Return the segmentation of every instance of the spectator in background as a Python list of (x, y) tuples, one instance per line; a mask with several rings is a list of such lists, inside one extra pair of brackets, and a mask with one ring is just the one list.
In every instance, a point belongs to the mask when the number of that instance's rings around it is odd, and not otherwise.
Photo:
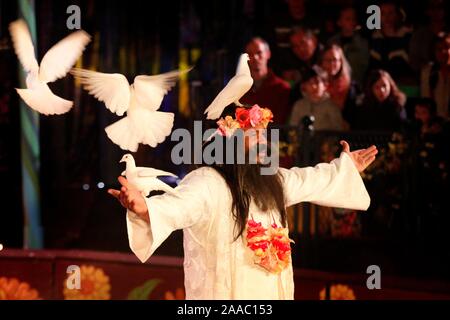
[(262, 38), (257, 37), (250, 40), (246, 46), (246, 52), (250, 56), (249, 66), (254, 83), (251, 89), (239, 100), (243, 103), (250, 104), (256, 104), (271, 109), (274, 115), (274, 122), (278, 124), (285, 124), (290, 113), (290, 105), (289, 101), (290, 93), (290, 85), (282, 79), (276, 76), (272, 70), (268, 66), (269, 59), (271, 58), (271, 52), (268, 43)]
[(450, 89), (450, 34), (443, 33), (438, 37), (435, 47), (435, 59), (423, 68), (421, 76), (421, 96), (433, 98), (436, 102), (437, 106), (437, 114), (444, 119), (449, 119)]
[(448, 201), (448, 187), (446, 187), (446, 183), (448, 172), (448, 163), (446, 160), (446, 154), (448, 154), (448, 141), (445, 136), (444, 131), (444, 125), (443, 119), (436, 115), (436, 104), (433, 99), (427, 98), (421, 98), (415, 103), (414, 116), (416, 121), (417, 137), (415, 150), (417, 162), (416, 170), (417, 184), (417, 194), (421, 194), (417, 202), (418, 210), (425, 213), (420, 217), (426, 226), (427, 225), (426, 229), (436, 223), (436, 215), (440, 213), (443, 214), (448, 214), (443, 205)]
[(356, 83), (352, 81), (351, 72), (351, 68), (345, 56), (341, 47), (335, 44), (331, 44), (326, 47), (322, 53), (319, 62), (321, 67), (325, 72), (327, 83), (327, 91), (332, 102), (340, 109), (345, 120), (350, 127), (354, 125), (357, 99), (361, 93)]
[(305, 73), (312, 68), (315, 68), (322, 47), (318, 41), (317, 37), (312, 30), (300, 28), (293, 32), (290, 39), (291, 43), (291, 53), (281, 62), (282, 78), (290, 83), (292, 89), (290, 99), (291, 104), (298, 100), (301, 96), (300, 83)]
[(430, 98), (422, 98), (416, 101), (414, 111), (414, 116), (415, 120), (418, 124), (419, 131), (421, 137), (425, 137), (427, 135), (433, 135), (440, 134), (442, 131), (443, 119), (438, 116), (436, 112), (436, 104), (434, 100)]
[(364, 83), (366, 72), (367, 73), (369, 52), (368, 41), (357, 31), (358, 27), (358, 23), (356, 10), (352, 7), (345, 7), (340, 12), (337, 24), (340, 29), (340, 32), (328, 40), (328, 44), (336, 44), (341, 47), (352, 69), (352, 77), (360, 86)]
[(304, 98), (300, 99), (294, 104), (289, 124), (293, 126), (300, 126), (305, 116), (314, 116), (314, 121), (313, 125), (315, 130), (343, 130), (345, 127), (343, 118), (339, 109), (329, 98), (329, 96), (326, 90), (324, 79), (314, 69), (310, 69), (304, 75), (302, 79), (301, 88), (302, 89)]
[(410, 45), (410, 51), (409, 55), (410, 59), (410, 65), (418, 74), (424, 66), (434, 59), (435, 44), (435, 40), (442, 31), (447, 31), (446, 14), (445, 6), (443, 0), (430, 0), (427, 5), (426, 14), (427, 20), (425, 25), (418, 26), (413, 32)]
[(370, 44), (370, 69), (378, 68), (386, 70), (397, 81), (403, 84), (412, 84), (414, 77), (412, 70), (409, 64), (409, 44), (411, 33), (411, 29), (403, 25), (404, 13), (393, 1), (387, 1), (380, 4), (381, 16), (381, 29), (373, 32)]
[(406, 95), (400, 91), (391, 76), (386, 71), (377, 69), (371, 72), (369, 76), (364, 99), (362, 105), (358, 108), (358, 112), (355, 125), (356, 129), (364, 130), (383, 131), (393, 131), (401, 129), (402, 123), (406, 118), (406, 112), (404, 107), (406, 103)]
[(300, 28), (300, 29), (295, 29), (290, 38), (291, 46), (291, 54), (289, 58), (285, 63), (286, 63), (283, 74), (284, 79), (292, 83), (299, 83), (304, 73), (317, 63), (318, 57), (322, 47), (319, 43), (317, 37), (312, 30)]
[(314, 15), (309, 12), (307, 13), (307, 8), (305, 0), (279, 0), (280, 4), (285, 5), (281, 11), (273, 16), (273, 20), (271, 25), (273, 30), (266, 32), (271, 34), (270, 38), (274, 37), (273, 43), (276, 47), (276, 50), (280, 49), (280, 52), (286, 50), (290, 51), (290, 35), (293, 33), (294, 29), (303, 28), (310, 28), (316, 32), (319, 32), (316, 19), (314, 19)]

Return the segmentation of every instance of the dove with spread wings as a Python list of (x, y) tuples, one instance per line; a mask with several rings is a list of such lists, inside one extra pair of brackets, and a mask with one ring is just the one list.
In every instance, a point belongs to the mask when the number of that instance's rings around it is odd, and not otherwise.
[(207, 119), (218, 119), (222, 113), (225, 108), (232, 103), (236, 104), (237, 106), (242, 107), (243, 105), (238, 101), (249, 91), (253, 84), (253, 80), (251, 76), (250, 69), (248, 64), (249, 58), (248, 54), (244, 53), (245, 54), (241, 54), (238, 64), (236, 73), (234, 77), (230, 79), (230, 80), (204, 112), (207, 116)]
[(14, 48), (17, 55), (23, 67), (27, 73), (26, 82), (27, 89), (16, 89), (18, 93), (28, 106), (42, 114), (47, 115), (59, 115), (67, 112), (73, 107), (73, 102), (62, 98), (54, 94), (47, 84), (56, 80), (64, 77), (76, 62), (81, 55), (91, 38), (87, 33), (81, 30), (74, 32), (53, 46), (44, 56), (39, 66), (35, 55), (35, 51), (29, 30), (25, 21), (21, 19), (11, 23), (9, 28)]
[(176, 195), (176, 191), (173, 188), (157, 178), (157, 177), (161, 176), (165, 176), (178, 177), (171, 173), (161, 170), (152, 168), (142, 167), (136, 167), (135, 160), (131, 154), (125, 154), (119, 162), (126, 162), (126, 168), (121, 175), (124, 175), (130, 184), (138, 190), (143, 196), (147, 197), (151, 191), (163, 191), (171, 194)]
[(174, 113), (157, 111), (160, 107), (164, 96), (174, 87), (179, 76), (191, 70), (181, 71), (173, 71), (153, 76), (139, 75), (134, 78), (134, 83), (130, 85), (124, 75), (116, 73), (103, 73), (87, 70), (74, 68), (71, 72), (81, 83), (88, 92), (100, 101), (112, 112), (122, 117), (126, 112), (125, 117), (105, 128), (108, 137), (122, 149), (136, 152), (140, 143), (154, 147), (165, 140), (172, 130), (174, 119)]

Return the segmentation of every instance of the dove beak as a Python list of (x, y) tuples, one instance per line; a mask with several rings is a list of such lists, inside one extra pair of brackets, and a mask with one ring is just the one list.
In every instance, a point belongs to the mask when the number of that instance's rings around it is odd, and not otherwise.
[(122, 158), (119, 162), (122, 163), (122, 162), (126, 162), (125, 156), (123, 157)]

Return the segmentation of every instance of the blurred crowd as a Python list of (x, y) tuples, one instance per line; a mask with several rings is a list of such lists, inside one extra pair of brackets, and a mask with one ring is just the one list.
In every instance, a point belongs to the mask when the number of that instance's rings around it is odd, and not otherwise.
[(357, 131), (414, 131), (421, 136), (446, 134), (449, 119), (450, 95), (450, 34), (448, 30), (445, 2), (441, 0), (428, 0), (426, 13), (427, 21), (409, 25), (405, 24), (405, 13), (395, 1), (385, 1), (378, 3), (381, 13), (381, 29), (370, 30), (364, 25), (360, 25), (356, 9), (351, 6), (341, 7), (334, 24), (337, 28), (334, 34), (325, 27), (314, 25), (317, 21), (308, 15), (304, 0), (286, 0), (288, 12), (267, 34), (252, 38), (246, 45), (245, 50), (250, 56), (250, 67), (254, 85), (241, 101), (248, 104), (257, 103), (273, 110), (276, 124), (284, 125), (301, 126), (304, 118), (313, 116), (313, 126), (315, 130)]

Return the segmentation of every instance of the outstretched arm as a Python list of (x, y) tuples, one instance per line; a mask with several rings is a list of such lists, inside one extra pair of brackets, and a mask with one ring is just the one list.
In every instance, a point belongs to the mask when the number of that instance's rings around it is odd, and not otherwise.
[(312, 167), (300, 168), (296, 167), (289, 169), (279, 169), (283, 178), (286, 201), (286, 206), (288, 206), (302, 202), (310, 202), (325, 206), (362, 210), (367, 210), (370, 204), (370, 198), (359, 173), (365, 169), (374, 161), (377, 151), (375, 145), (369, 148), (351, 152), (347, 142), (341, 141), (344, 149), (339, 158), (334, 160), (330, 163), (322, 163)]
[(216, 199), (213, 192), (210, 191), (210, 187), (215, 181), (211, 174), (202, 169), (197, 169), (186, 176), (176, 188), (176, 194), (165, 194), (145, 198), (128, 184), (125, 178), (118, 178), (122, 185), (121, 190), (109, 190), (109, 193), (118, 199), (123, 206), (127, 209), (127, 228), (130, 248), (141, 261), (145, 262), (173, 231), (190, 227), (198, 223), (204, 217), (211, 212), (210, 206)]
[(363, 172), (375, 159), (378, 152), (378, 151), (375, 145), (373, 145), (370, 147), (366, 149), (360, 149), (352, 152), (351, 153), (349, 144), (344, 140), (340, 141), (340, 143), (343, 147), (343, 152), (347, 153), (349, 155), (358, 171)]

